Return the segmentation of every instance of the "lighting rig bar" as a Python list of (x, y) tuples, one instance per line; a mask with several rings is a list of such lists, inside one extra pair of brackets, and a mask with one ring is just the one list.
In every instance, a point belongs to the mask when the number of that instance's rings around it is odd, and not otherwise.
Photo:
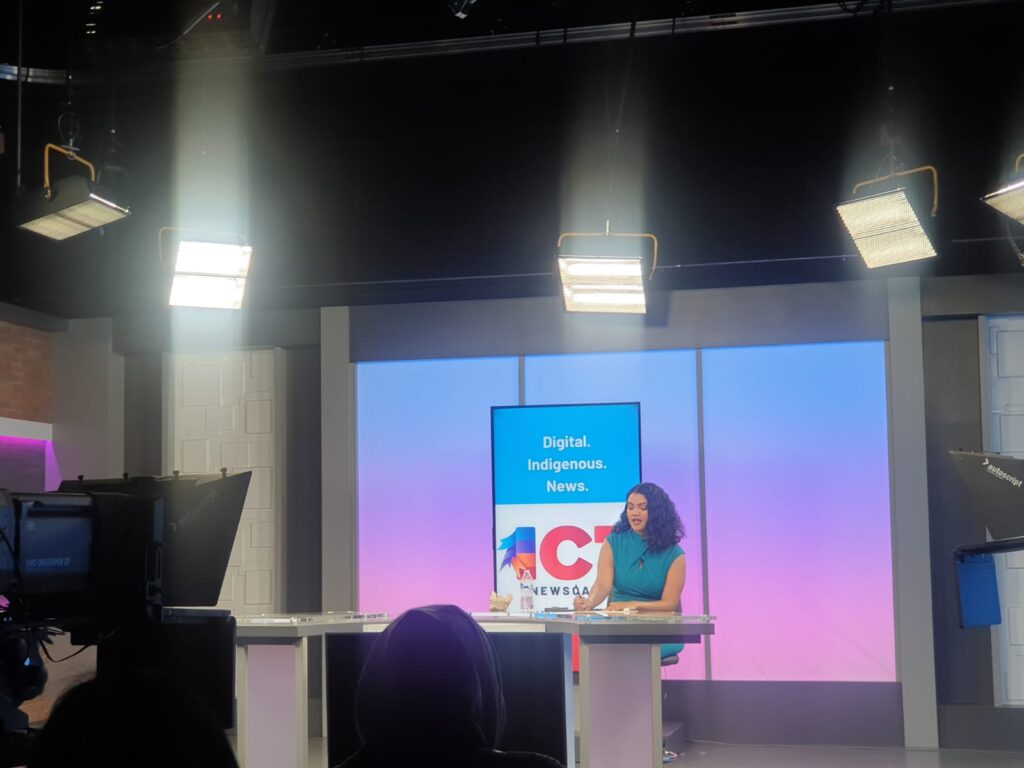
[[(838, 3), (824, 3), (810, 6), (689, 16), (592, 26), (572, 27), (411, 43), (378, 45), (350, 49), (280, 54), (244, 54), (216, 57), (198, 57), (176, 62), (172, 65), (154, 63), (151, 67), (137, 67), (132, 74), (124, 73), (124, 79), (139, 80), (161, 75), (182, 74), (207, 75), (210, 64), (250, 66), (268, 70), (285, 70), (322, 67), (353, 63), (553, 46), (683, 34), (744, 29), (801, 23), (853, 19), (855, 15), (840, 8)], [(890, 0), (886, 0), (886, 12), (898, 13), (940, 10), (957, 7), (1004, 4), (1013, 0)], [(64, 85), (67, 74), (61, 70), (31, 68), (22, 70), (26, 82)], [(101, 69), (76, 73), (79, 82), (106, 81)], [(0, 64), (0, 80), (18, 80), (17, 65)], [(864, 10), (864, 16), (877, 6), (873, 3)]]

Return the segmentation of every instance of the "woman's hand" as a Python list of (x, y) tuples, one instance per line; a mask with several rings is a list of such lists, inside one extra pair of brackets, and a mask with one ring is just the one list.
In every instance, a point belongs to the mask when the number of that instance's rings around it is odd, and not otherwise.
[(631, 610), (635, 611), (639, 609), (640, 602), (636, 601), (630, 601), (628, 602), (624, 601), (622, 602), (613, 602), (608, 605), (608, 610)]
[(580, 597), (579, 596), (574, 598), (573, 606), (575, 611), (586, 611), (591, 609), (587, 602), (586, 598)]

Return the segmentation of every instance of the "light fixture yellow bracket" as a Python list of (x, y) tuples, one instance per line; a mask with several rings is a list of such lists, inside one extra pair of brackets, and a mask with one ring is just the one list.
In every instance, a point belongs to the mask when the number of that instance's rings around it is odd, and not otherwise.
[(610, 231), (610, 223), (606, 221), (606, 228), (604, 232), (565, 232), (560, 235), (557, 242), (557, 248), (559, 252), (561, 251), (564, 241), (571, 238), (594, 238), (603, 237), (616, 238), (649, 239), (653, 245), (653, 253), (651, 271), (650, 276), (652, 277), (657, 266), (658, 256), (658, 241), (656, 236), (651, 233), (616, 233)]
[[(858, 191), (863, 187), (900, 177), (906, 176), (922, 172), (930, 172), (933, 180), (933, 204), (931, 212), (931, 216), (935, 217), (938, 207), (938, 180), (937, 169), (931, 165), (926, 165), (912, 169), (903, 171), (896, 171), (880, 177), (860, 182), (853, 187), (852, 194), (856, 195)], [(1018, 160), (1024, 158), (1024, 154)]]
[(90, 162), (79, 156), (73, 151), (51, 143), (47, 143), (44, 149), (44, 194), (47, 199), (52, 199), (52, 190), (50, 180), (50, 167), (49, 165), (50, 151), (55, 151), (66, 156), (70, 159), (86, 166), (90, 172), (90, 181), (95, 183), (96, 177), (96, 173), (94, 165)]

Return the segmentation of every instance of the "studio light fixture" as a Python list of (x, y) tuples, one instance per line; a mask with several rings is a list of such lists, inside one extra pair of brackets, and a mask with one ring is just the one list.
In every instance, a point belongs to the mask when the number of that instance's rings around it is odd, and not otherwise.
[[(1020, 179), (980, 198), (984, 202), (996, 210), (1019, 223), (1024, 224), (1024, 179)], [(1019, 174), (1021, 170), (1021, 165), (1024, 160), (1024, 153), (1017, 157), (1015, 164), (1015, 174)]]
[[(169, 298), (169, 306), (204, 308), (231, 309), (242, 309), (248, 275), (251, 265), (253, 249), (250, 245), (185, 239), (181, 239), (178, 244)], [(174, 229), (165, 227), (160, 230), (161, 247), (164, 233)]]
[(242, 309), (247, 278), (251, 262), (252, 246), (182, 240), (179, 244), (169, 302), (171, 306), (234, 309)]
[(566, 240), (572, 238), (635, 238), (650, 239), (653, 247), (651, 275), (657, 263), (658, 241), (652, 233), (611, 233), (608, 224), (604, 233), (564, 233), (559, 237), (557, 263), (565, 310), (569, 312), (584, 312), (645, 314), (647, 310), (642, 255), (633, 253), (610, 253), (606, 255), (562, 255), (562, 249)]
[[(886, 192), (854, 199), (836, 206), (837, 213), (868, 268), (875, 268), (934, 257), (936, 252), (906, 194), (906, 188), (901, 187)], [(856, 195), (864, 187), (921, 172), (931, 172), (933, 180), (933, 203), (931, 215), (935, 216), (938, 205), (938, 182), (936, 169), (929, 165), (905, 171), (894, 171), (884, 176), (860, 182), (854, 186), (852, 194)]]
[[(74, 151), (51, 143), (46, 145), (44, 152), (44, 188), (42, 196), (26, 196), (22, 201), (19, 216), (19, 227), (51, 239), (61, 241), (94, 229), (98, 229), (128, 216), (131, 212), (112, 192), (96, 185), (96, 171), (92, 163), (77, 155)], [(77, 174), (59, 180), (51, 186), (49, 160), (51, 151), (55, 151), (87, 167), (90, 173), (88, 180)]]
[(469, 9), (477, 0), (449, 0), (449, 9), (456, 18), (463, 20), (467, 18), (469, 14)]

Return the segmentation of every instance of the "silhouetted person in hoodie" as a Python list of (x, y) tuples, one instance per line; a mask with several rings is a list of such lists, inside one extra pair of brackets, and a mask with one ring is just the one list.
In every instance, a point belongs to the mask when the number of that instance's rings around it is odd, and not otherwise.
[(381, 634), (370, 651), (360, 679), (356, 699), (356, 723), (363, 747), (343, 764), (343, 768), (386, 768), (413, 764), (457, 768), (563, 768), (554, 758), (531, 753), (497, 751), (495, 747), (503, 727), (505, 708), (493, 649), (483, 630), (464, 610), (448, 604), (411, 609), (402, 614)]

